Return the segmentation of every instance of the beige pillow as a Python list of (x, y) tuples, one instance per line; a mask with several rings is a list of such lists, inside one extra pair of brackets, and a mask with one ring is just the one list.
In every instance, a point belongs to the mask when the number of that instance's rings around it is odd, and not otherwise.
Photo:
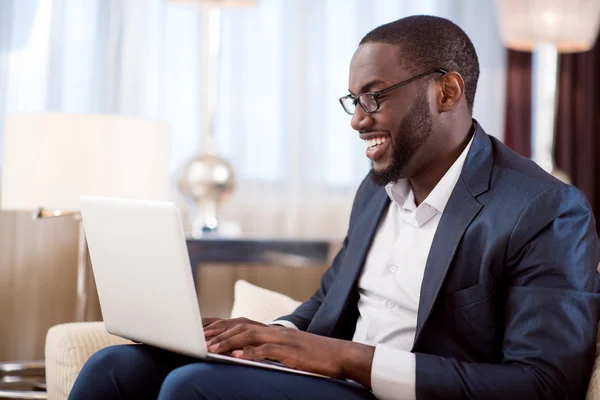
[(231, 313), (231, 318), (243, 317), (260, 322), (266, 323), (270, 322), (279, 317), (292, 313), (301, 303), (291, 298), (280, 293), (253, 285), (243, 280), (239, 280), (235, 283), (234, 292), (234, 302)]

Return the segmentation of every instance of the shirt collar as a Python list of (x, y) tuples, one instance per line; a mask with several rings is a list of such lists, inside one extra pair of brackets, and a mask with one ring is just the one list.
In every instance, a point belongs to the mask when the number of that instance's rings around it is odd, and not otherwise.
[(395, 182), (389, 183), (384, 187), (390, 199), (405, 211), (410, 212), (417, 210), (423, 205), (427, 205), (422, 208), (427, 208), (432, 207), (440, 213), (442, 213), (459, 178), (467, 156), (472, 144), (475, 135), (473, 135), (464, 150), (444, 175), (424, 201), (416, 208), (413, 192), (408, 179), (401, 179)]
[(427, 197), (424, 201), (435, 208), (442, 214), (459, 178), (467, 156), (472, 144), (474, 136), (473, 135), (464, 150)]

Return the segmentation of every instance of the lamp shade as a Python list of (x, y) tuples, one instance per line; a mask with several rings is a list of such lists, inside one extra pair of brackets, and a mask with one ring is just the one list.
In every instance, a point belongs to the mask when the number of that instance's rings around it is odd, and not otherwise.
[(505, 46), (514, 50), (531, 51), (535, 45), (541, 42), (548, 42), (554, 44), (559, 52), (568, 53), (588, 51), (594, 46), (597, 37), (600, 24), (600, 0), (496, 0), (496, 4), (499, 18), (501, 34)]
[(201, 6), (206, 7), (210, 6), (211, 7), (234, 8), (253, 7), (257, 5), (257, 0), (167, 0), (167, 2), (174, 3), (178, 3), (190, 5)]
[(2, 209), (30, 211), (41, 207), (54, 210), (75, 211), (79, 209), (79, 195), (90, 195), (155, 200), (167, 200), (169, 191), (169, 175), (170, 129), (169, 124), (122, 116), (48, 113), (10, 114), (5, 117), (2, 176)]

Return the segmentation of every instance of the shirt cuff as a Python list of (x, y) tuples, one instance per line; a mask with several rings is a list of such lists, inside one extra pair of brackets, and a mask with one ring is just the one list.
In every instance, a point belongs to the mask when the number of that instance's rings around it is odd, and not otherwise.
[(298, 329), (296, 325), (293, 323), (289, 321), (285, 320), (277, 320), (267, 323), (267, 325), (280, 325), (289, 328)]
[(415, 387), (416, 375), (416, 358), (414, 354), (406, 351), (382, 345), (377, 345), (375, 351), (372, 364), (371, 379), (372, 390), (375, 396), (381, 400), (395, 400), (399, 399), (408, 400), (416, 400), (416, 391)]

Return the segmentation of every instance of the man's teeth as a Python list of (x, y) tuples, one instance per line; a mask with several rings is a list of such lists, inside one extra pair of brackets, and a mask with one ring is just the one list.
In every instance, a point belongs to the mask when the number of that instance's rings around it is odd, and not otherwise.
[(377, 138), (369, 139), (365, 140), (366, 146), (368, 148), (374, 147), (381, 144), (385, 143), (388, 139), (385, 137), (380, 137), (382, 138)]

